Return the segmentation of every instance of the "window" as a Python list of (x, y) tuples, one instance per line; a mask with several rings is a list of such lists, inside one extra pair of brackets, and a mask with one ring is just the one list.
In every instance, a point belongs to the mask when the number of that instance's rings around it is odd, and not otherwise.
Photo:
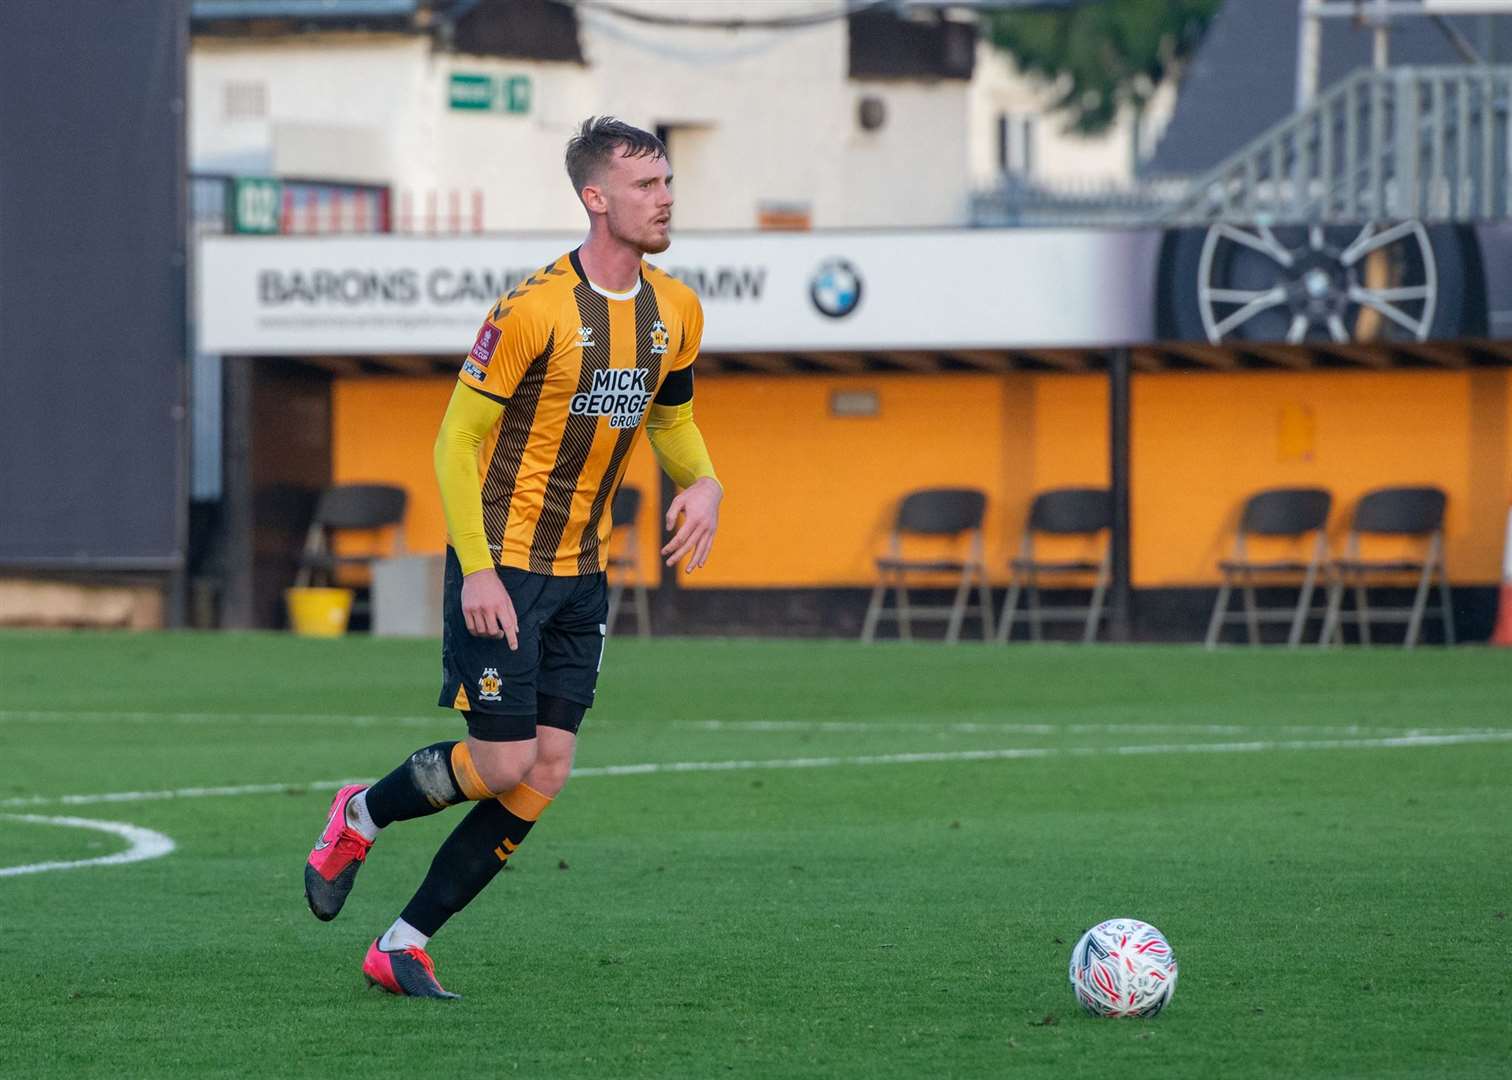
[(223, 102), (225, 119), (229, 121), (264, 119), (267, 114), (267, 85), (259, 82), (231, 81), (224, 84), (224, 95)]
[(1034, 170), (1037, 121), (1035, 116), (1003, 113), (998, 116), (997, 145), (997, 157), (1000, 173), (1026, 178), (1032, 176)]

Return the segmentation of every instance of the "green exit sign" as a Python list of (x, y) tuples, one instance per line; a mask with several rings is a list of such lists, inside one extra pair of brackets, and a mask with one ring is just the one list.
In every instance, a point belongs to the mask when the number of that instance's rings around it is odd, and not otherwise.
[(231, 231), (236, 233), (279, 234), (282, 203), (282, 187), (279, 180), (270, 178), (238, 177), (227, 188), (227, 213)]
[(531, 107), (532, 91), (531, 79), (527, 76), (499, 76), (469, 73), (451, 73), (449, 80), (449, 106), (452, 110), (497, 112), (520, 114), (528, 113)]
[(530, 111), (532, 92), (532, 86), (530, 78), (526, 76), (511, 76), (501, 80), (502, 97), (505, 112), (523, 114)]

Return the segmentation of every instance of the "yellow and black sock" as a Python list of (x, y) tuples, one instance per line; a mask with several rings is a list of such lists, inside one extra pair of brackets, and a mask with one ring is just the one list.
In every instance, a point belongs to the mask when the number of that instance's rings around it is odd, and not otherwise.
[(465, 742), (453, 741), (436, 743), (416, 751), (397, 768), (371, 786), (365, 794), (366, 809), (376, 827), (381, 829), (391, 823), (429, 815), (465, 801), (492, 800), (492, 794), (479, 776)]
[(552, 799), (523, 782), (505, 794), (478, 802), (441, 845), (422, 884), (401, 915), (401, 919), (427, 936), (434, 935), (450, 917), (470, 903), (504, 866)]

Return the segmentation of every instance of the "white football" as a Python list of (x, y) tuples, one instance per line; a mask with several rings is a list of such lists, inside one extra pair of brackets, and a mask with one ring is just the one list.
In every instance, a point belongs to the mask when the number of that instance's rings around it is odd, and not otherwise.
[(1147, 1017), (1155, 1015), (1171, 1001), (1177, 982), (1177, 961), (1164, 935), (1154, 926), (1132, 918), (1115, 918), (1100, 923), (1085, 932), (1072, 951), (1069, 968), (1069, 978), (1079, 1003), (1092, 1015), (1107, 1017)]

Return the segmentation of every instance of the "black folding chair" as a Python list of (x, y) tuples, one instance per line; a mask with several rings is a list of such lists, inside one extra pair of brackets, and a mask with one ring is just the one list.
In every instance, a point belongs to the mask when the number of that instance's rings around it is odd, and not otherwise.
[(634, 614), (638, 637), (645, 638), (651, 635), (647, 586), (640, 573), (637, 523), (642, 503), (642, 493), (638, 487), (622, 483), (611, 504), (612, 544), (608, 566), (610, 583), (606, 621), (607, 633), (612, 633), (616, 625), (624, 592), (628, 587), (632, 594), (633, 605), (629, 610)]
[[(875, 560), (879, 573), (864, 621), (861, 640), (866, 643), (874, 642), (877, 628), (882, 621), (897, 621), (901, 639), (912, 640), (912, 623), (916, 620), (947, 621), (946, 643), (957, 643), (965, 616), (975, 614), (981, 619), (984, 641), (990, 636), (992, 610), (983, 561), (982, 523), (986, 504), (985, 492), (969, 488), (922, 489), (909, 494), (901, 501), (890, 538), (887, 556)], [(908, 593), (913, 575), (955, 577), (954, 602), (947, 606), (911, 606)], [(968, 550), (965, 559), (939, 558), (909, 558), (904, 555), (905, 541), (914, 536), (965, 542)], [(890, 589), (896, 593), (895, 607), (888, 610), (885, 600)], [(978, 591), (978, 604), (967, 604), (974, 583)], [(914, 588), (926, 587), (915, 582)]]
[(333, 486), (323, 491), (319, 497), (300, 557), (296, 585), (302, 587), (337, 583), (341, 570), (351, 567), (370, 568), (377, 554), (338, 555), (331, 549), (331, 533), (343, 531), (364, 531), (393, 527), (392, 555), (402, 554), (404, 550), (403, 521), (407, 504), (407, 492), (402, 488), (386, 485), (351, 484)]
[[(1260, 491), (1247, 498), (1234, 539), (1233, 557), (1218, 562), (1222, 581), (1208, 626), (1205, 645), (1209, 650), (1218, 644), (1224, 625), (1244, 624), (1250, 645), (1261, 643), (1261, 623), (1289, 622), (1288, 647), (1296, 647), (1301, 641), (1308, 616), (1313, 613), (1313, 597), (1327, 558), (1327, 522), (1332, 502), (1331, 492), (1320, 488), (1285, 488)], [(1300, 555), (1305, 548), (1307, 558), (1251, 559), (1250, 539), (1266, 541), (1289, 541), (1293, 552)], [(1259, 607), (1256, 601), (1256, 588), (1296, 587), (1298, 595), (1295, 604), (1287, 607)], [(1233, 589), (1241, 591), (1243, 610), (1228, 610)]]
[[(324, 490), (319, 497), (299, 560), (296, 587), (327, 586), (347, 586), (355, 589), (352, 611), (354, 615), (365, 614), (371, 611), (371, 570), (373, 562), (381, 556), (375, 552), (356, 554), (336, 554), (331, 545), (332, 533), (344, 531), (366, 531), (393, 528), (390, 556), (404, 554), (403, 521), (407, 505), (407, 492), (402, 488), (386, 485), (351, 484), (334, 486)], [(361, 578), (353, 580), (352, 570), (361, 571)]]
[[(1325, 645), (1343, 641), (1343, 598), (1346, 590), (1352, 591), (1355, 602), (1354, 618), (1362, 646), (1371, 644), (1370, 626), (1371, 622), (1407, 623), (1403, 646), (1410, 649), (1417, 643), (1432, 586), (1437, 581), (1439, 596), (1438, 610), (1432, 613), (1442, 621), (1446, 645), (1455, 644), (1453, 614), (1443, 550), (1443, 519), (1447, 498), (1437, 486), (1380, 488), (1363, 495), (1355, 509), (1343, 556), (1329, 563), (1330, 588), (1329, 601), (1321, 641)], [(1368, 559), (1361, 556), (1362, 537), (1394, 537), (1410, 542), (1418, 553), (1392, 558)], [(1369, 605), (1370, 588), (1414, 587), (1414, 599), (1410, 605), (1389, 607)]]
[[(1033, 641), (1042, 641), (1045, 622), (1077, 622), (1083, 624), (1082, 642), (1092, 643), (1104, 613), (1104, 604), (1111, 571), (1111, 545), (1104, 534), (1112, 528), (1112, 495), (1106, 488), (1060, 488), (1040, 492), (1032, 501), (1018, 556), (1010, 561), (1011, 580), (995, 639), (1001, 644), (1010, 641), (1015, 621), (1028, 621)], [(1062, 538), (1080, 536), (1102, 548), (1098, 558), (1048, 559), (1036, 557), (1036, 537), (1042, 535)], [(1043, 605), (1040, 598), (1047, 578), (1054, 583), (1053, 589), (1058, 592), (1078, 588), (1074, 579), (1083, 578), (1092, 577), (1090, 601), (1085, 605)], [(1026, 611), (1018, 611), (1020, 596), (1027, 600)]]

